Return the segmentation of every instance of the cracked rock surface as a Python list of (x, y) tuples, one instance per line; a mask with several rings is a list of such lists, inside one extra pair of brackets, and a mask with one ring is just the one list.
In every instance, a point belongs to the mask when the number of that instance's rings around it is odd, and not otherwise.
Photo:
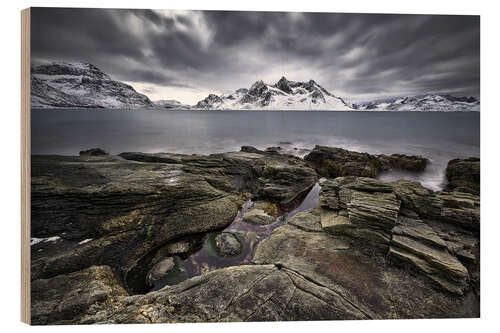
[[(183, 255), (195, 247), (196, 240), (188, 237), (223, 229), (235, 219), (242, 204), (249, 199), (262, 202), (261, 210), (271, 207), (278, 212), (299, 202), (319, 178), (308, 162), (296, 157), (245, 147), (243, 151), (205, 156), (197, 155), (124, 153), (119, 156), (32, 156), (32, 237), (45, 240), (32, 245), (32, 323), (38, 324), (137, 323), (304, 320), (479, 317), (479, 226), (480, 198), (471, 191), (452, 191), (434, 192), (417, 183), (403, 180), (389, 183), (359, 176), (333, 177), (320, 179), (319, 204), (312, 210), (300, 212), (256, 245), (250, 265), (233, 266), (215, 270), (141, 295), (132, 295), (125, 284), (127, 273), (141, 261), (158, 262), (154, 254)], [(397, 155), (393, 167), (415, 163), (419, 159)]]

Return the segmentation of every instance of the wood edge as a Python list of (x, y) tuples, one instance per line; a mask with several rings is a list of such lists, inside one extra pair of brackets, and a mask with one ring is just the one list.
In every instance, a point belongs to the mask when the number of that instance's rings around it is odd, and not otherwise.
[(31, 29), (31, 10), (28, 8), (21, 11), (21, 115), (21, 321), (27, 324), (31, 324), (31, 318), (30, 253), (30, 240), (31, 194), (31, 128), (30, 95), (30, 83), (31, 53), (30, 49)]

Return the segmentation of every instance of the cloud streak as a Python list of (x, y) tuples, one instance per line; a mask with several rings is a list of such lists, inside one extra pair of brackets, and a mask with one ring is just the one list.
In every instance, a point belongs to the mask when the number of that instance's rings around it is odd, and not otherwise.
[(99, 67), (114, 78), (128, 82), (140, 89), (147, 89), (154, 99), (178, 99), (185, 103), (194, 103), (209, 92), (226, 93), (241, 87), (248, 87), (258, 79), (274, 83), (283, 75), (292, 80), (315, 80), (336, 94), (357, 101), (431, 92), (479, 96), (479, 33), (479, 16), (351, 14), (330, 13), (244, 12), (216, 11), (168, 11), (101, 9), (34, 8), (32, 12), (32, 56), (34, 63), (50, 61), (72, 61), (89, 62)]

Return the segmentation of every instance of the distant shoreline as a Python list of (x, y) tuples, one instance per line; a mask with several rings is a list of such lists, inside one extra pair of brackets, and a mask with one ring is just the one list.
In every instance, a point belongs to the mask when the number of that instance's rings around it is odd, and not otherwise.
[(55, 110), (60, 111), (70, 110), (79, 111), (124, 111), (128, 112), (137, 111), (159, 111), (166, 112), (164, 111), (173, 112), (185, 111), (192, 112), (204, 112), (208, 111), (213, 112), (213, 111), (222, 112), (238, 112), (242, 111), (257, 112), (330, 112), (354, 113), (384, 113), (388, 112), (393, 113), (480, 113), (480, 110), (464, 110), (460, 111), (456, 110), (446, 111), (438, 110), (434, 111), (428, 110), (415, 110), (411, 111), (407, 110), (334, 110), (293, 110), (295, 109), (283, 110), (257, 109), (237, 109), (233, 110), (227, 109), (183, 109), (151, 108), (117, 109), (119, 108), (82, 108), (60, 107), (42, 108), (36, 107), (32, 107), (31, 110), (44, 111), (51, 111)]

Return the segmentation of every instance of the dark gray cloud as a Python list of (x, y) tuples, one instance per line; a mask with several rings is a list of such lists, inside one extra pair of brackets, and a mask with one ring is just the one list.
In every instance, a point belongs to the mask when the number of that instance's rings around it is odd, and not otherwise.
[[(199, 11), (175, 11), (35, 8), (32, 12), (32, 55), (34, 62), (55, 61), (79, 61), (93, 63), (117, 79), (149, 86), (143, 90), (182, 94), (182, 89), (204, 93), (208, 91), (225, 92), (250, 85), (258, 79), (275, 82), (283, 75), (293, 80), (313, 79), (335, 93), (355, 101), (429, 92), (443, 92), (479, 96), (479, 72), (480, 32), (478, 16), (406, 15), (317, 13)], [(177, 98), (172, 94), (164, 98)]]

